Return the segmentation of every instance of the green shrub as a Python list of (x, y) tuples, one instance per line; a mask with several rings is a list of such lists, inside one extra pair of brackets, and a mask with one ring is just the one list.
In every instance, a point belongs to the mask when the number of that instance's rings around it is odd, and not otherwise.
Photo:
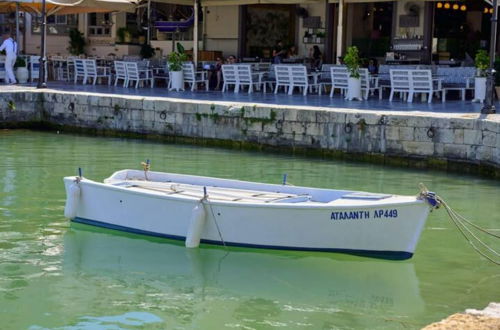
[(486, 72), (489, 67), (489, 63), (490, 59), (487, 51), (485, 50), (478, 50), (475, 57), (475, 65), (478, 70), (478, 73), (477, 73), (479, 77), (484, 77), (486, 76)]
[(361, 61), (359, 56), (359, 52), (357, 47), (355, 46), (350, 46), (352, 47), (348, 47), (347, 52), (343, 59), (345, 64), (346, 65), (349, 72), (349, 76), (353, 78), (360, 78), (359, 70)]
[(26, 67), (26, 60), (25, 62), (24, 58), (18, 56), (16, 59), (15, 66), (17, 68), (22, 67)]
[(69, 44), (68, 51), (73, 55), (77, 56), (84, 53), (84, 50), (86, 42), (83, 35), (78, 29), (74, 28), (71, 28), (69, 32), (69, 40), (70, 38)]

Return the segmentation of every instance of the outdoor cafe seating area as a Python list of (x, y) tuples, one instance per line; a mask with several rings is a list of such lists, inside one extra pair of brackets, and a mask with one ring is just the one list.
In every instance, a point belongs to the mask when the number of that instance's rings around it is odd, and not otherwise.
[[(217, 93), (269, 93), (290, 95), (298, 93), (303, 95), (316, 94), (334, 98), (343, 98), (347, 96), (349, 73), (344, 65), (323, 64), (320, 70), (311, 70), (307, 64), (272, 64), (268, 62), (256, 62), (229, 64), (223, 64), (218, 74), (215, 62), (202, 61), (196, 66), (191, 62), (183, 62), (184, 89), (193, 91), (214, 89), (214, 82), (220, 74), (221, 85)], [(365, 68), (360, 69), (361, 87), (361, 100), (373, 98), (395, 100), (406, 102), (445, 102), (449, 96), (449, 92), (454, 92), (453, 97), (462, 101), (473, 98), (476, 67), (454, 67), (430, 65), (389, 65), (383, 64), (379, 66), (377, 74), (372, 74)], [(120, 86), (131, 88), (155, 88), (165, 90), (166, 95), (172, 88), (172, 79), (166, 59), (143, 60), (138, 56), (125, 56), (119, 59), (113, 57), (105, 58), (88, 58), (51, 56), (47, 63), (47, 75), (49, 80), (80, 84), (96, 84)], [(30, 75), (29, 82), (37, 81), (39, 73), (39, 56), (27, 56), (26, 60)], [(5, 78), (5, 70), (0, 57), (0, 81)]]

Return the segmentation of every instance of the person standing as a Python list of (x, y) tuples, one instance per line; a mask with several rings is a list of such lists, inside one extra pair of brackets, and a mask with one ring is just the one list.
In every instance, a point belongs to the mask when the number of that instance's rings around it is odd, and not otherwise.
[(318, 46), (314, 44), (313, 48), (311, 48), (310, 52), (311, 68), (316, 70), (320, 70), (321, 69), (322, 61), (322, 54)]
[(280, 39), (277, 44), (273, 50), (272, 54), (273, 58), (273, 63), (276, 64), (280, 64), (285, 57), (287, 52), (283, 45), (282, 41)]
[(12, 37), (10, 33), (6, 33), (4, 36), (4, 41), (0, 47), (0, 51), (5, 50), (6, 54), (5, 66), (6, 74), (6, 83), (11, 84), (15, 84), (16, 82), (14, 71), (14, 66), (16, 61), (17, 55), (17, 43)]

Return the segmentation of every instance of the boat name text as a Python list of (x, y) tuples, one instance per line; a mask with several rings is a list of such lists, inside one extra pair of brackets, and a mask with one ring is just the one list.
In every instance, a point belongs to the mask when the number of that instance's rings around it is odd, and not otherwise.
[[(367, 219), (371, 218), (371, 211), (341, 211), (339, 212), (331, 212), (331, 220), (348, 220)], [(397, 209), (382, 209), (373, 211), (373, 219), (382, 218), (394, 218), (398, 217), (398, 213)]]

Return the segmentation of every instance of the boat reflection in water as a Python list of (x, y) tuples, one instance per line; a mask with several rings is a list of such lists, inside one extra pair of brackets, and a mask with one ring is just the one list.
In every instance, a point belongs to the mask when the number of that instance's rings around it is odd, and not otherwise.
[(355, 310), (397, 315), (412, 315), (421, 313), (424, 308), (413, 263), (381, 260), (326, 253), (311, 253), (291, 251), (268, 251), (204, 246), (199, 249), (186, 249), (182, 242), (140, 236), (73, 223), (64, 240), (64, 273), (88, 278), (96, 277), (118, 282), (127, 286), (148, 285), (161, 292), (178, 293), (192, 292), (206, 298), (209, 294), (218, 298), (262, 299), (300, 306), (322, 306), (337, 310)]

